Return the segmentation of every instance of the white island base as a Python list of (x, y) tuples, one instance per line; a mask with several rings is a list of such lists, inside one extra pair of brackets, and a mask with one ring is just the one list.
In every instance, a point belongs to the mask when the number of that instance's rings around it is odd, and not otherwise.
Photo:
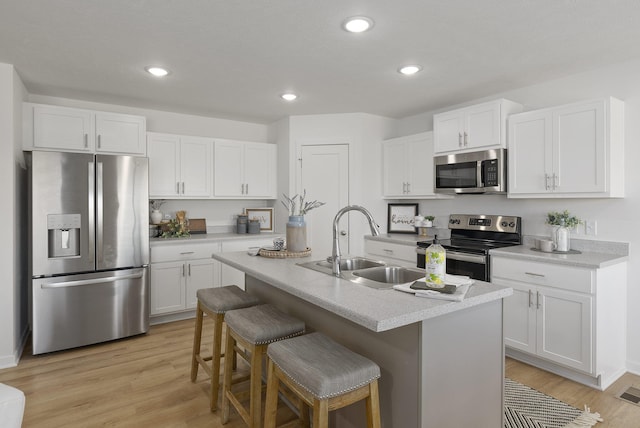
[[(267, 303), (271, 303), (288, 313), (305, 321), (308, 331), (320, 331), (351, 349), (369, 358), (381, 367), (380, 396), (382, 426), (386, 428), (456, 428), (467, 427), (502, 428), (503, 421), (504, 352), (502, 322), (502, 298), (385, 331), (376, 332), (271, 285), (246, 273), (246, 290)], [(360, 428), (366, 426), (364, 401), (332, 413), (330, 426), (341, 428)], [(384, 294), (380, 294), (380, 305), (385, 305)], [(363, 289), (363, 293), (375, 293), (376, 290)]]

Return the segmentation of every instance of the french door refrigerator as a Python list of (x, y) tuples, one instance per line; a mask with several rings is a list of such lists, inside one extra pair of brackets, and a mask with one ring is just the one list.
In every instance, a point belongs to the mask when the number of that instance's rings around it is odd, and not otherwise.
[(32, 333), (33, 355), (117, 339), (146, 332), (149, 326), (149, 306), (148, 164), (147, 159), (142, 157), (34, 151), (27, 156), (29, 167), (32, 259), (31, 267)]

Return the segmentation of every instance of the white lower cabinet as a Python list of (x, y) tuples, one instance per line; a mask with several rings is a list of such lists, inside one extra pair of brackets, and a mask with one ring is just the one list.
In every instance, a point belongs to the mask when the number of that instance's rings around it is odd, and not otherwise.
[(626, 346), (626, 263), (595, 269), (513, 259), (492, 255), (492, 283), (513, 288), (513, 295), (504, 300), (504, 336), (507, 355), (524, 360), (529, 363), (601, 389), (605, 388), (625, 372)]
[(195, 308), (197, 303), (196, 293), (198, 289), (216, 287), (220, 286), (220, 263), (211, 258), (212, 254), (219, 251), (219, 243), (185, 244), (183, 245), (155, 246), (151, 248), (151, 315), (157, 315), (187, 311)]
[(390, 264), (415, 268), (417, 264), (416, 243), (402, 244), (366, 239), (365, 240), (365, 256), (370, 259), (385, 261)]

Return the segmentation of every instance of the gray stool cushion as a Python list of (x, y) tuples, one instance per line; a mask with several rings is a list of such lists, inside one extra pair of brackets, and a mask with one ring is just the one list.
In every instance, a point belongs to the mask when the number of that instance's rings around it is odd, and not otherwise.
[(248, 308), (230, 311), (224, 315), (227, 326), (245, 340), (255, 345), (262, 345), (274, 342), (281, 339), (296, 336), (304, 333), (305, 326), (304, 322), (286, 314), (271, 305), (265, 304)]
[(231, 310), (249, 307), (260, 303), (259, 299), (245, 292), (236, 285), (231, 285), (217, 288), (207, 288), (197, 290), (197, 299), (202, 305), (212, 312), (219, 314), (223, 314)]
[(325, 399), (338, 396), (366, 385), (380, 377), (380, 369), (378, 365), (364, 357), (348, 349), (320, 333), (312, 333), (306, 335), (270, 344), (267, 351), (269, 358), (292, 380), (318, 399)]

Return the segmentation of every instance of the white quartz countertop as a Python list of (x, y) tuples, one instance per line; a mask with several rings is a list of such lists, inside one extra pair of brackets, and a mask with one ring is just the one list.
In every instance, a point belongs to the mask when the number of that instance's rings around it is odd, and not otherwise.
[(628, 256), (625, 254), (603, 253), (591, 251), (582, 251), (578, 254), (547, 253), (539, 251), (533, 250), (530, 245), (519, 245), (490, 250), (490, 254), (494, 256), (556, 264), (597, 269), (623, 262), (628, 261)]
[(205, 234), (193, 234), (187, 237), (173, 238), (150, 238), (150, 246), (173, 245), (184, 244), (190, 242), (213, 242), (239, 240), (253, 240), (260, 239), (271, 240), (277, 237), (283, 237), (283, 234), (271, 233), (247, 234), (225, 233), (209, 233)]
[(462, 303), (419, 297), (391, 289), (379, 290), (360, 285), (323, 273), (296, 265), (317, 259), (312, 256), (305, 258), (267, 258), (260, 256), (250, 256), (245, 252), (213, 253), (213, 258), (240, 270), (253, 277), (281, 290), (376, 332), (389, 330), (425, 320), (441, 316), (507, 297), (512, 294), (512, 289), (480, 281), (474, 282)]

